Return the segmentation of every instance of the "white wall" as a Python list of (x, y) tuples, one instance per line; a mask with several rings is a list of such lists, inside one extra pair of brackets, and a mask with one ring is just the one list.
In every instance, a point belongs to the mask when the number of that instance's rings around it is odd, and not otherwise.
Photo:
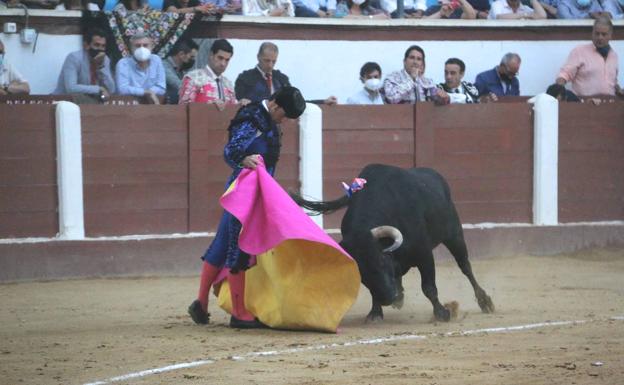
[[(443, 81), (443, 63), (450, 57), (459, 57), (467, 64), (465, 79), (472, 82), (478, 73), (494, 67), (506, 52), (517, 52), (523, 59), (519, 77), (522, 95), (534, 95), (544, 91), (555, 79), (558, 69), (565, 60), (569, 51), (580, 42), (576, 41), (403, 41), (396, 42), (378, 41), (314, 41), (272, 40), (281, 48), (277, 68), (289, 76), (293, 84), (301, 89), (307, 99), (321, 99), (333, 94), (342, 102), (361, 87), (358, 77), (361, 65), (367, 61), (377, 61), (385, 74), (401, 68), (405, 49), (412, 44), (418, 44), (425, 50), (427, 66), (426, 75), (438, 82)], [(39, 35), (35, 53), (32, 53), (32, 45), (22, 45), (17, 34), (10, 35), (0, 34), (0, 38), (5, 43), (7, 52), (6, 60), (11, 63), (29, 80), (33, 94), (47, 94), (53, 92), (64, 58), (68, 53), (81, 48), (81, 38), (77, 35)], [(239, 72), (255, 66), (257, 49), (262, 40), (249, 40), (231, 39), (235, 54), (225, 75), (234, 81)], [(612, 41), (612, 46), (618, 53), (620, 61), (619, 83), (624, 86), (624, 41)]]

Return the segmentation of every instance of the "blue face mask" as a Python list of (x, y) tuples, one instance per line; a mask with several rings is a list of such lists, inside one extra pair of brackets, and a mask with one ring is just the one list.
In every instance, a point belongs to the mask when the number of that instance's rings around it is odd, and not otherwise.
[(610, 50), (610, 46), (608, 44), (607, 46), (601, 47), (596, 47), (596, 48), (600, 55), (604, 57), (605, 58), (607, 57)]
[(576, 0), (577, 4), (579, 7), (584, 8), (588, 7), (591, 3), (592, 0)]

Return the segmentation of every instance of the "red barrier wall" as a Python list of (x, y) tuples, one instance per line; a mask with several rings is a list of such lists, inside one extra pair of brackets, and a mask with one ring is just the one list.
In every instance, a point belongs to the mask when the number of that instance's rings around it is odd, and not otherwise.
[(595, 106), (590, 103), (560, 104), (559, 147), (559, 222), (568, 222), (618, 220), (624, 220), (624, 103), (619, 102)]
[(0, 104), (0, 238), (29, 237), (53, 237), (58, 233), (56, 151), (56, 143), (54, 105), (26, 105), (14, 106)]
[(83, 153), (85, 231), (88, 236), (167, 233), (188, 233), (188, 133), (187, 112), (185, 106), (113, 106), (81, 105)]
[[(350, 181), (366, 164), (378, 162), (404, 167), (421, 166), (433, 167), (447, 177), (463, 223), (498, 222), (532, 222), (532, 112), (530, 104), (520, 102), (477, 105), (435, 106), (431, 104), (384, 106), (323, 106), (324, 199), (335, 199), (343, 193), (339, 182)], [(161, 234), (214, 231), (221, 213), (218, 200), (230, 171), (223, 161), (222, 150), (227, 137), (227, 126), (235, 111), (235, 106), (219, 112), (214, 106), (110, 106), (82, 105), (84, 169), (85, 224), (87, 236), (142, 234)], [(622, 103), (608, 103), (598, 106), (583, 104), (562, 104), (560, 108), (559, 213), (561, 222), (624, 220), (624, 139)], [(44, 236), (52, 237), (58, 232), (54, 109), (53, 105), (0, 105), (0, 238)], [(298, 127), (288, 123), (284, 128), (282, 154), (277, 173), (277, 180), (288, 189), (299, 188)], [(342, 212), (326, 217), (326, 228), (339, 228)]]
[(531, 106), (526, 103), (498, 103), (494, 104), (437, 106), (423, 103), (416, 106), (415, 124), (416, 146), (415, 150), (416, 166), (434, 168), (447, 178), (461, 219), (465, 223), (498, 222), (502, 223), (517, 222), (528, 223), (532, 222), (533, 129)]

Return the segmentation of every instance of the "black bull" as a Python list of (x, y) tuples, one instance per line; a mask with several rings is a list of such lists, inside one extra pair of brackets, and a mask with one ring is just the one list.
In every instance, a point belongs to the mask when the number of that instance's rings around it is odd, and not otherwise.
[(374, 321), (383, 319), (382, 306), (392, 305), (399, 308), (403, 305), (402, 277), (412, 267), (417, 267), (420, 271), (422, 292), (432, 302), (434, 315), (437, 320), (446, 321), (450, 320), (450, 311), (439, 302), (435, 278), (435, 267), (432, 249), (441, 243), (446, 246), (473, 287), (478, 304), (484, 313), (494, 312), (492, 300), (476, 281), (469, 261), (461, 224), (455, 207), (451, 199), (449, 186), (442, 176), (432, 169), (422, 168), (402, 169), (397, 167), (378, 164), (373, 164), (365, 167), (358, 176), (367, 180), (366, 186), (349, 197), (345, 196), (333, 201), (308, 201), (295, 194), (291, 194), (298, 204), (316, 213), (328, 213), (347, 206), (341, 225), (342, 240), (340, 244), (357, 262), (363, 283), (370, 291), (372, 298), (372, 308), (366, 319)]

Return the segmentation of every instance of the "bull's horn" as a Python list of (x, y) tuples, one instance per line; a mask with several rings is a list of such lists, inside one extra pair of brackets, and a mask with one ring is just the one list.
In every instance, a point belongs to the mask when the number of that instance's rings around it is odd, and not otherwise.
[(402, 234), (396, 227), (390, 226), (381, 226), (371, 229), (371, 233), (376, 239), (385, 238), (390, 238), (394, 239), (394, 244), (383, 250), (385, 252), (391, 252), (397, 249), (401, 246), (403, 242), (403, 238)]

